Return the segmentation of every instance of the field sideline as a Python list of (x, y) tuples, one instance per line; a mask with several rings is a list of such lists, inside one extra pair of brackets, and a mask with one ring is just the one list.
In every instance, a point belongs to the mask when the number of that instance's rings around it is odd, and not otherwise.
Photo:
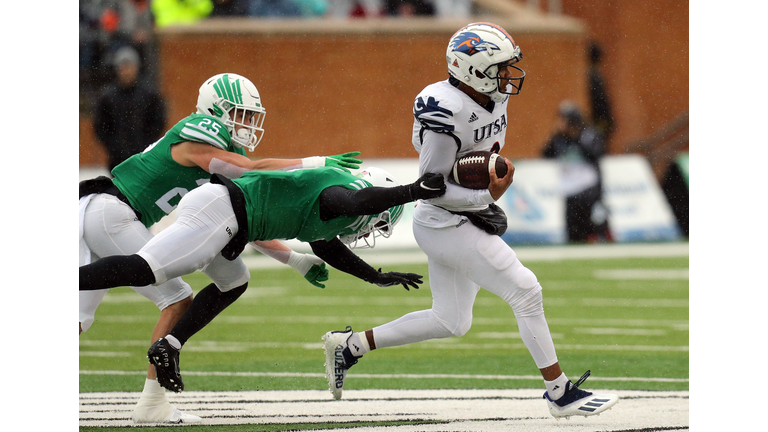
[[(689, 430), (688, 311), (688, 243), (620, 244), (552, 247), (513, 247), (521, 261), (535, 272), (545, 288), (545, 309), (561, 363), (574, 381), (587, 367), (593, 371), (585, 386), (587, 390), (617, 392), (622, 398), (617, 406), (598, 417), (555, 422), (541, 398), (541, 379), (520, 339), (509, 306), (484, 290), (477, 297), (472, 330), (465, 337), (436, 340), (372, 352), (351, 371), (342, 401), (333, 401), (325, 383), (319, 335), (349, 323), (356, 329), (371, 327), (431, 304), (427, 276), (421, 290), (373, 288), (333, 269), (329, 286), (322, 291), (310, 286), (276, 262), (251, 251), (243, 256), (254, 277), (244, 296), (185, 346), (181, 364), (187, 390), (180, 394), (167, 393), (172, 403), (204, 418), (203, 426), (186, 426), (185, 430), (247, 431), (326, 429), (366, 432), (391, 431), (436, 431), (571, 430), (576, 431)], [(80, 337), (80, 431), (102, 430), (106, 427), (131, 427), (130, 414), (139, 395), (145, 374), (147, 338), (157, 318), (157, 308), (130, 290), (120, 287), (107, 293), (93, 328)], [(370, 263), (398, 271), (426, 272), (425, 255), (418, 250), (361, 251), (359, 255)], [(209, 282), (199, 273), (187, 280), (196, 291)]]

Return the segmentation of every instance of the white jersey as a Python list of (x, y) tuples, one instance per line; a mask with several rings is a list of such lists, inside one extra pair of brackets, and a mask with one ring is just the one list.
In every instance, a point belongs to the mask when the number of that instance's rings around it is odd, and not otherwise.
[[(427, 172), (442, 173), (447, 178), (454, 161), (462, 156), (473, 151), (490, 151), (498, 153), (504, 146), (507, 127), (507, 100), (493, 105), (491, 112), (479, 104), (462, 91), (453, 86), (449, 81), (445, 80), (429, 85), (420, 92), (415, 99), (412, 141), (415, 149), (420, 155), (420, 174)], [(454, 226), (460, 223), (462, 218), (445, 210), (462, 211), (476, 211), (484, 209), (493, 201), (487, 189), (479, 190), (468, 189), (449, 183), (445, 197), (424, 201), (420, 201), (414, 214), (414, 222), (426, 226), (437, 227)], [(443, 143), (449, 138), (453, 141), (453, 145), (440, 147), (440, 154), (431, 153), (422, 147), (430, 139), (439, 138)], [(443, 134), (439, 137), (429, 135), (434, 133)]]

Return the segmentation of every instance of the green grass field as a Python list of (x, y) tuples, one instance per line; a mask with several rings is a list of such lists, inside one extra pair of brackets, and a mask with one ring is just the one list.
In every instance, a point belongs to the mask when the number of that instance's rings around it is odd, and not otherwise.
[[(537, 275), (544, 289), (545, 311), (564, 371), (574, 380), (589, 368), (593, 377), (584, 385), (588, 389), (688, 390), (689, 363), (688, 290), (687, 257), (569, 260), (550, 262), (523, 262)], [(323, 333), (350, 325), (356, 330), (367, 329), (413, 311), (431, 307), (426, 264), (388, 265), (383, 269), (425, 274), (423, 289), (407, 292), (401, 287), (379, 288), (332, 269), (326, 289), (312, 287), (290, 268), (254, 270), (248, 292), (185, 345), (180, 359), (186, 390), (220, 391), (294, 389), (327, 389), (324, 377), (300, 374), (323, 374), (324, 355), (320, 342)], [(517, 323), (508, 304), (482, 289), (475, 302), (473, 327), (464, 337), (438, 340), (402, 347), (383, 349), (367, 354), (351, 371), (344, 389), (543, 388), (542, 380), (526, 378), (540, 374), (518, 335)], [(91, 329), (80, 336), (80, 392), (141, 391), (147, 366), (146, 353), (151, 332), (159, 313), (153, 304), (126, 288), (116, 288), (106, 295)], [(199, 272), (185, 278), (196, 292), (210, 282)], [(504, 375), (506, 379), (491, 379), (482, 375)]]

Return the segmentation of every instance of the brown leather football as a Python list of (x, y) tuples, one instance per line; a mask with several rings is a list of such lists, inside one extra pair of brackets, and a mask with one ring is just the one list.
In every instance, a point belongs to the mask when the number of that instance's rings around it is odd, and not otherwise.
[(507, 175), (506, 159), (498, 154), (487, 151), (475, 151), (467, 154), (458, 159), (455, 163), (451, 172), (451, 179), (457, 184), (464, 187), (472, 189), (486, 189), (490, 182), (490, 168), (495, 167), (497, 177), (502, 178)]

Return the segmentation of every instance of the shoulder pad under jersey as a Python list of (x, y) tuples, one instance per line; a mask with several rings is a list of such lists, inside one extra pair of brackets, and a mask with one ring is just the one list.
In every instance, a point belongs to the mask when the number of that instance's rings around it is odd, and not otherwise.
[(179, 134), (182, 139), (189, 141), (207, 143), (223, 150), (232, 150), (230, 134), (225, 125), (218, 119), (214, 117), (202, 114), (194, 114), (179, 122), (182, 126)]
[(416, 120), (425, 128), (437, 132), (453, 132), (455, 128), (454, 114), (461, 110), (463, 103), (459, 95), (454, 92), (454, 88), (446, 82), (439, 82), (425, 88), (416, 98), (414, 104), (413, 113)]

